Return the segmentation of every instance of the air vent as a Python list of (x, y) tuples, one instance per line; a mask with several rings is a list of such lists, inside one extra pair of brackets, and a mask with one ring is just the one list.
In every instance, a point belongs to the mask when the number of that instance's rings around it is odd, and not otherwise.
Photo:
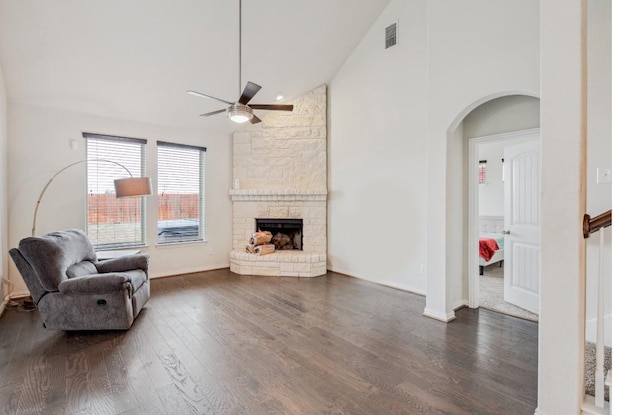
[(390, 25), (385, 28), (385, 49), (387, 49), (397, 44), (397, 22), (394, 22), (394, 23)]

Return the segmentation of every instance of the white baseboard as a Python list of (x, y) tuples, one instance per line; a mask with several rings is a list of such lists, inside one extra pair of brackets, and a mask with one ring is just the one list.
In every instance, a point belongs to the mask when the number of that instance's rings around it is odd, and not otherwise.
[[(605, 408), (598, 408), (595, 404), (594, 398), (592, 396), (586, 395), (583, 401), (580, 411), (581, 415), (607, 415), (611, 413), (611, 407), (609, 402), (605, 402)], [(542, 412), (539, 407), (535, 409), (534, 415), (546, 415), (546, 413)]]
[(424, 296), (426, 296), (426, 292), (414, 289), (403, 285), (390, 282), (385, 282), (387, 281), (380, 282), (368, 280), (368, 281), (376, 283), (380, 285), (399, 290), (419, 295)]
[(582, 415), (607, 415), (611, 413), (610, 403), (605, 401), (604, 404), (604, 408), (600, 408), (595, 405), (595, 397), (588, 395), (586, 395), (583, 401), (582, 408), (582, 412), (581, 410)]
[(28, 297), (30, 296), (30, 292), (28, 290), (24, 290), (22, 291), (15, 291), (11, 294), (10, 299), (18, 299)]
[(30, 296), (30, 292), (27, 290), (22, 291), (12, 292), (8, 299), (4, 300), (0, 303), (0, 317), (2, 317), (4, 313), (7, 309), (8, 304), (11, 300), (24, 298)]
[(393, 282), (385, 281), (379, 281), (361, 277), (354, 275), (341, 271), (333, 269), (327, 269), (328, 272), (332, 272), (354, 278), (374, 283), (380, 285), (399, 290), (419, 295), (426, 296), (426, 291), (413, 289), (414, 288)]
[(172, 271), (161, 273), (154, 273), (149, 276), (150, 279), (162, 278), (194, 273), (211, 271), (229, 268), (230, 264), (222, 264), (205, 267), (200, 267), (188, 268)]
[(454, 311), (460, 309), (464, 307), (468, 307), (469, 303), (468, 300), (459, 300), (458, 302), (454, 303), (452, 307)]
[(448, 323), (456, 318), (455, 313), (451, 311), (447, 313), (443, 313), (439, 311), (428, 309), (426, 306), (422, 314), (427, 317), (428, 317), (444, 322)]

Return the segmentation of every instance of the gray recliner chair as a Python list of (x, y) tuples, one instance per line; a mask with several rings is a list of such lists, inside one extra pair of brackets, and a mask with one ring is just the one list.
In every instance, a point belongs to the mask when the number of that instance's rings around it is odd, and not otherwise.
[(80, 230), (67, 230), (52, 233), (39, 237), (28, 237), (21, 240), (17, 248), (12, 248), (9, 252), (25, 282), (47, 328), (55, 330), (101, 330), (128, 329), (150, 297), (150, 287), (148, 275), (148, 254), (129, 255), (108, 260), (98, 261), (93, 246), (85, 233)]

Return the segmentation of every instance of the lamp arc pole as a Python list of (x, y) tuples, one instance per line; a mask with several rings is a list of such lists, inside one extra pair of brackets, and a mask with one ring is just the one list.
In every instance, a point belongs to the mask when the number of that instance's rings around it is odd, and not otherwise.
[(130, 177), (133, 177), (129, 169), (120, 163), (111, 160), (105, 159), (89, 159), (77, 161), (66, 166), (57, 171), (47, 182), (41, 191), (37, 200), (36, 203), (33, 216), (32, 231), (32, 236), (35, 236), (35, 232), (37, 219), (37, 214), (43, 197), (46, 191), (55, 178), (60, 174), (66, 170), (78, 164), (92, 162), (90, 161), (111, 163), (121, 167), (128, 173)]

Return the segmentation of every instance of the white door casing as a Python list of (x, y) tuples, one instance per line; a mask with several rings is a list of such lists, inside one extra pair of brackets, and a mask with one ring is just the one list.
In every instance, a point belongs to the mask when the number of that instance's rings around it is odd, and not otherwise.
[(505, 196), (504, 221), (505, 225), (504, 238), (505, 258), (510, 258), (504, 265), (504, 300), (534, 313), (539, 313), (540, 255), (540, 222), (539, 218), (540, 154), (538, 140), (531, 140), (526, 142), (506, 147), (504, 152)]
[[(479, 225), (479, 188), (477, 172), (477, 163), (479, 159), (479, 150), (481, 145), (499, 142), (503, 142), (507, 145), (512, 145), (532, 140), (538, 141), (540, 136), (539, 128), (515, 131), (487, 136), (471, 138), (469, 140), (469, 153), (468, 157), (469, 161), (469, 201), (468, 218), (469, 230), (468, 237), (469, 267), (468, 271), (469, 293), (469, 297), (468, 304), (470, 308), (477, 308), (480, 304), (479, 300), (480, 294), (479, 274), (478, 270), (479, 264), (478, 247)], [(504, 263), (510, 262), (510, 259), (505, 256)]]

